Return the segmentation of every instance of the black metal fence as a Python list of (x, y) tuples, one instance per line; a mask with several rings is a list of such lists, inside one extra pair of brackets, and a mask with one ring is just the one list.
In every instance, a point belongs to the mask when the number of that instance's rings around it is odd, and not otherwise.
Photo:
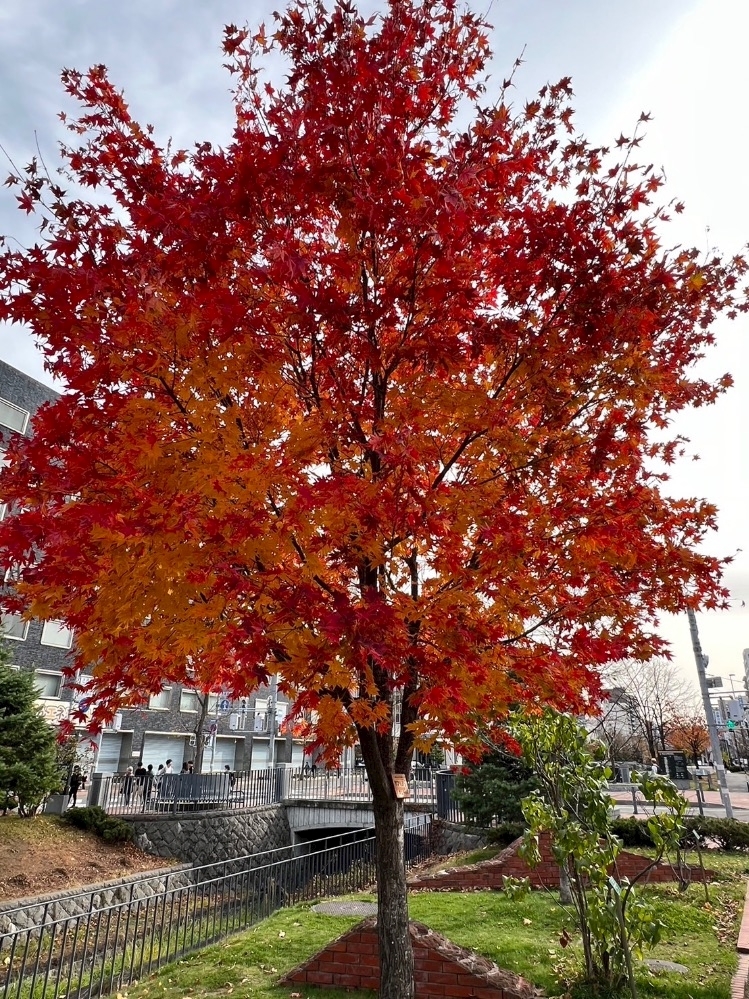
[(465, 815), (462, 808), (455, 799), (454, 795), (456, 779), (455, 773), (451, 771), (440, 771), (435, 774), (435, 814), (441, 819), (460, 824), (471, 824), (471, 820)]
[[(280, 908), (308, 900), (357, 891), (373, 884), (375, 874), (375, 844), (373, 831), (367, 830), (346, 837), (346, 841), (327, 849), (256, 865), (251, 857), (234, 871), (216, 864), (194, 869), (195, 877), (189, 885), (174, 886), (140, 899), (134, 885), (126, 902), (92, 908), (84, 914), (50, 920), (0, 936), (0, 994), (3, 999), (87, 999), (112, 993), (169, 963), (258, 922)], [(409, 824), (406, 831), (406, 860), (407, 866), (430, 856), (431, 817), (425, 814)]]
[[(227, 771), (199, 774), (167, 774), (159, 778), (133, 775), (94, 776), (88, 799), (88, 805), (98, 805), (113, 815), (129, 815), (147, 812), (182, 812), (211, 809), (246, 808), (272, 804), (291, 799), (369, 802), (372, 797), (366, 774), (362, 769), (321, 770), (306, 768), (275, 767), (271, 769), (233, 773)], [(436, 800), (435, 772), (426, 768), (416, 768), (410, 777), (408, 801), (433, 808)]]

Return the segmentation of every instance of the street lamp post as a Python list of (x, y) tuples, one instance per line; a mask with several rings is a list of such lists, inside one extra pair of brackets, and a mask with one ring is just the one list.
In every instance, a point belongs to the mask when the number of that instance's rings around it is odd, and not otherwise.
[(733, 819), (733, 811), (727, 784), (726, 776), (717, 728), (710, 698), (706, 675), (706, 658), (702, 651), (694, 612), (691, 608), (687, 611), (693, 650), (697, 669), (699, 683), (711, 745), (712, 752), (716, 768), (721, 796), (725, 809), (727, 818)]

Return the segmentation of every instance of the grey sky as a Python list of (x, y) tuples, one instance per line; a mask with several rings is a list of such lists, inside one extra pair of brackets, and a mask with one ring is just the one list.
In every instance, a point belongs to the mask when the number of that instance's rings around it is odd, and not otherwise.
[[(687, 210), (669, 241), (682, 240), (702, 247), (712, 242), (731, 253), (749, 238), (749, 211), (744, 194), (746, 149), (744, 98), (749, 90), (749, 66), (742, 49), (749, 27), (746, 0), (630, 0), (624, 5), (605, 0), (496, 0), (488, 7), (488, 16), (494, 26), (495, 76), (500, 81), (525, 46), (525, 63), (517, 77), (517, 101), (525, 100), (546, 81), (572, 75), (578, 124), (593, 142), (605, 142), (631, 129), (641, 109), (655, 112), (643, 155), (666, 167), (672, 193), (687, 201)], [(241, 4), (230, 0), (131, 0), (127, 3), (103, 3), (99, 0), (4, 0), (0, 6), (0, 142), (16, 162), (27, 163), (37, 140), (50, 168), (56, 163), (55, 143), (65, 135), (56, 117), (59, 110), (75, 111), (59, 85), (60, 68), (105, 63), (139, 119), (155, 124), (160, 140), (172, 136), (179, 147), (207, 139), (222, 145), (229, 137), (232, 124), (229, 75), (222, 67), (220, 44), (224, 23), (269, 22), (282, 1), (264, 0)], [(710, 371), (732, 370), (739, 386), (711, 413), (691, 414), (678, 426), (693, 436), (702, 461), (676, 471), (673, 491), (710, 496), (723, 508), (721, 532), (710, 541), (710, 549), (723, 555), (745, 546), (745, 498), (749, 493), (749, 458), (744, 430), (749, 421), (746, 320), (720, 332), (720, 347), (706, 364)], [(749, 644), (749, 617), (737, 607), (732, 613), (702, 617), (703, 640), (718, 673), (741, 672), (741, 649)], [(0, 327), (0, 357), (41, 380), (50, 381), (27, 332)], [(0, 233), (28, 243), (34, 232), (14, 205), (13, 192), (3, 187), (0, 191)], [(739, 602), (749, 598), (749, 553), (739, 556), (727, 579)], [(673, 641), (678, 661), (689, 669), (688, 635), (685, 622), (664, 622), (664, 631)], [(374, 10), (378, 4), (365, 0), (365, 9)]]

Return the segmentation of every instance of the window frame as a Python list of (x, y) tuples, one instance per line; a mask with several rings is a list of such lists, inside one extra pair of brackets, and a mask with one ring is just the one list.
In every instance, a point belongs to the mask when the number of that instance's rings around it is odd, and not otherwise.
[[(30, 621), (26, 620), (24, 621), (20, 614), (2, 614), (0, 617), (0, 633), (4, 639), (14, 641), (26, 641), (28, 636)], [(18, 636), (7, 633), (4, 628), (3, 619), (11, 617), (21, 621), (23, 625), (23, 636)]]
[[(49, 648), (56, 648), (64, 650), (70, 650), (73, 645), (74, 636), (73, 629), (61, 624), (57, 619), (51, 619), (43, 622), (42, 632), (40, 639), (40, 644)], [(45, 641), (45, 631), (48, 625), (58, 625), (58, 632), (67, 631), (69, 635), (69, 643), (65, 645), (55, 642)]]
[[(162, 688), (158, 693), (149, 695), (147, 709), (153, 711), (168, 712), (171, 708), (171, 697), (173, 689), (171, 685)], [(154, 697), (160, 697), (163, 695), (168, 695), (168, 702), (165, 706), (153, 704)]]
[[(29, 411), (23, 408), (3, 397), (0, 397), (0, 426), (1, 426), (13, 432), (25, 435), (31, 415)], [(13, 411), (23, 415), (22, 428), (20, 429), (7, 423), (2, 420), (2, 405), (8, 406)]]
[(60, 700), (64, 682), (64, 676), (62, 672), (53, 670), (41, 669), (34, 669), (33, 673), (35, 678), (40, 675), (45, 676), (52, 676), (58, 679), (57, 694), (50, 694), (38, 693), (37, 700)]

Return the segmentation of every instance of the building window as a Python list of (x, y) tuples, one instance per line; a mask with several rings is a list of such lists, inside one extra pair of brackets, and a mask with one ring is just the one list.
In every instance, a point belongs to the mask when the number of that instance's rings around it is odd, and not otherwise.
[[(198, 697), (198, 693), (193, 690), (188, 690), (182, 689), (180, 696), (180, 712), (199, 713), (201, 706)], [(210, 694), (208, 697), (208, 714), (215, 714), (217, 703), (219, 698), (219, 694)], [(206, 696), (201, 693), (201, 700)]]
[(40, 644), (65, 649), (70, 649), (72, 645), (73, 635), (72, 630), (59, 621), (52, 620), (44, 622)]
[(30, 413), (4, 399), (0, 398), (0, 424), (21, 434), (25, 433)]
[(259, 698), (255, 698), (253, 709), (252, 730), (256, 733), (263, 733), (267, 731), (267, 713), (268, 703), (267, 699)]
[(154, 710), (159, 710), (164, 711), (169, 710), (171, 698), (171, 687), (167, 687), (156, 693), (151, 695), (148, 702), (149, 709)]
[(0, 618), (0, 623), (4, 637), (8, 639), (19, 641), (24, 641), (27, 637), (29, 622), (23, 620), (21, 616), (17, 614), (2, 614)]
[(62, 675), (58, 673), (36, 672), (35, 677), (35, 682), (39, 698), (59, 698), (62, 685)]

